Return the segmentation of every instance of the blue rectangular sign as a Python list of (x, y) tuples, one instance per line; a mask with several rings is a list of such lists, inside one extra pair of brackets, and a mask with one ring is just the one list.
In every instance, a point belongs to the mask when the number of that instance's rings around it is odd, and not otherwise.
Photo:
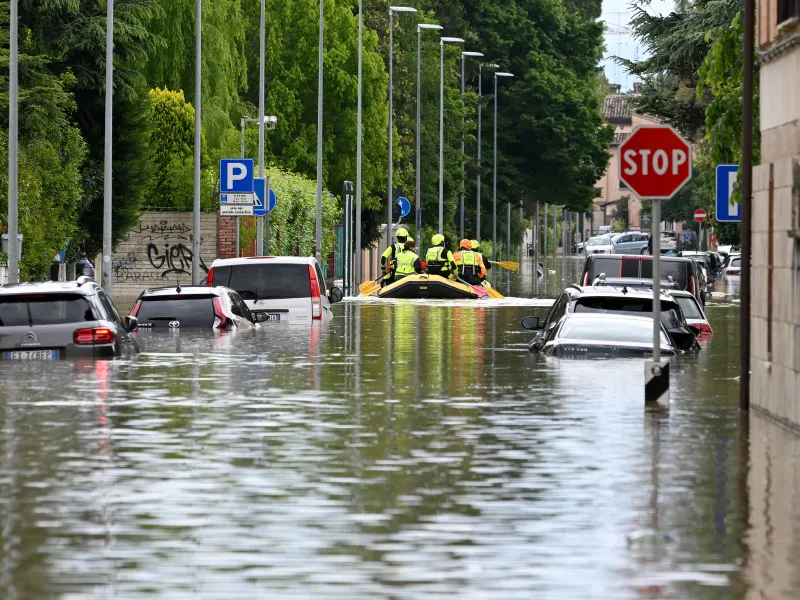
[(236, 159), (220, 159), (220, 193), (254, 193), (254, 159), (249, 159), (238, 158)]
[(739, 165), (733, 164), (720, 164), (716, 166), (716, 192), (715, 217), (717, 222), (741, 222), (741, 209), (737, 198), (732, 195), (736, 184)]

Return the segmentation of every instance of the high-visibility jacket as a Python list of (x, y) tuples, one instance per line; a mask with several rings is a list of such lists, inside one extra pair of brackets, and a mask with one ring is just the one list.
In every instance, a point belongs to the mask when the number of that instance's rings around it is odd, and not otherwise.
[(426, 270), (428, 274), (437, 275), (444, 277), (453, 277), (456, 270), (456, 264), (452, 252), (446, 249), (442, 246), (435, 246), (428, 249), (426, 256)]
[(454, 260), (457, 266), (459, 275), (463, 277), (464, 275), (481, 277), (485, 276), (485, 270), (478, 262), (477, 255), (478, 254), (470, 250), (463, 250), (454, 254)]
[(380, 265), (382, 270), (387, 272), (386, 277), (387, 279), (391, 279), (397, 255), (404, 249), (404, 245), (398, 242), (394, 242), (381, 254)]
[(491, 267), (491, 263), (485, 260), (481, 252), (476, 252), (478, 259), (478, 263), (482, 269), (482, 277), (484, 277), (486, 273)]
[(414, 252), (410, 250), (402, 250), (396, 257), (394, 273), (395, 279), (399, 279), (422, 271), (418, 255)]

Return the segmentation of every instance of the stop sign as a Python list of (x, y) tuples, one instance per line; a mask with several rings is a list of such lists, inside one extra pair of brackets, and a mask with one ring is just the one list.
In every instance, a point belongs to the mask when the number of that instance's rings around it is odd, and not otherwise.
[(692, 171), (692, 149), (690, 144), (685, 140), (669, 125), (638, 125), (633, 132), (619, 147), (619, 177), (640, 199), (668, 199), (675, 195), (685, 183), (691, 179)]
[(694, 213), (694, 220), (699, 223), (704, 223), (707, 218), (707, 214), (706, 210), (702, 209), (697, 209)]

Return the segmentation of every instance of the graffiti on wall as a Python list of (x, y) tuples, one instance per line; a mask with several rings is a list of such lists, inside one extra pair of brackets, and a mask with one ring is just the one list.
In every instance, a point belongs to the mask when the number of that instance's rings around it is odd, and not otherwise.
[[(111, 262), (116, 282), (137, 285), (158, 285), (174, 281), (184, 281), (190, 279), (193, 259), (192, 243), (193, 237), (191, 228), (179, 219), (171, 220), (163, 219), (155, 221), (147, 219), (145, 214), (139, 224), (130, 231), (119, 245), (118, 253)], [(207, 273), (209, 269), (201, 256), (199, 262), (202, 273)], [(200, 242), (202, 247), (205, 238), (201, 237)], [(213, 247), (215, 252), (216, 243), (212, 242)]]

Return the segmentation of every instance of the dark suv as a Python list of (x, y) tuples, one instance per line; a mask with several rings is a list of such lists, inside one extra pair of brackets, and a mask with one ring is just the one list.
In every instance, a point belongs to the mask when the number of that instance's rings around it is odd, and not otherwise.
[(76, 282), (50, 282), (0, 286), (0, 360), (48, 360), (82, 358), (110, 358), (138, 353), (139, 345), (131, 333), (137, 326), (137, 319), (129, 319), (124, 323), (117, 310), (100, 286), (88, 278), (82, 277)]

